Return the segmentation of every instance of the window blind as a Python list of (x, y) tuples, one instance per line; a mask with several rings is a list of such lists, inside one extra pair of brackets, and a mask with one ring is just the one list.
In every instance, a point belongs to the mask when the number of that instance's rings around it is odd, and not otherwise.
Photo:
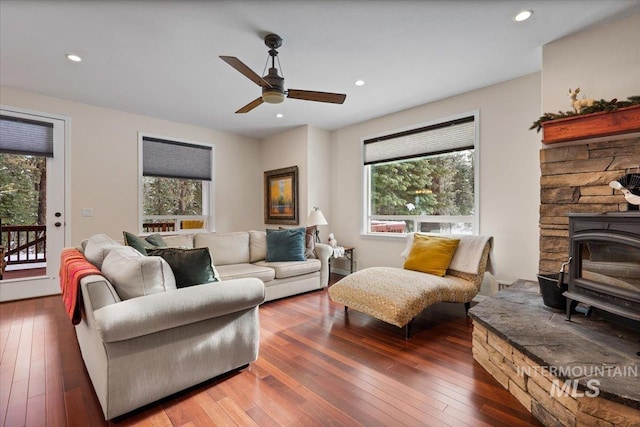
[(143, 175), (148, 176), (211, 181), (212, 175), (211, 153), (212, 149), (210, 146), (199, 145), (148, 137), (143, 137)]
[(53, 157), (53, 124), (49, 123), (2, 115), (0, 118), (0, 152), (8, 154), (33, 155), (38, 156)]
[(475, 129), (474, 116), (454, 120), (371, 139), (364, 141), (364, 165), (393, 161), (466, 150), (474, 148), (475, 140)]

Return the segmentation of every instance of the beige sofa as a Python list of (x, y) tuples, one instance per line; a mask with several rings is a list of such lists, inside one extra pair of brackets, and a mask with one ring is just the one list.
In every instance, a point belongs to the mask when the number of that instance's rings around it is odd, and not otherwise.
[(266, 301), (272, 300), (327, 287), (329, 278), (329, 259), (333, 252), (329, 245), (316, 243), (314, 253), (315, 258), (309, 258), (304, 261), (272, 262), (266, 262), (267, 247), (266, 232), (252, 230), (226, 233), (203, 233), (163, 236), (164, 241), (170, 246), (193, 248), (208, 247), (215, 267), (223, 281), (238, 278), (254, 277), (263, 281), (265, 286)]
[(321, 258), (295, 262), (269, 263), (265, 261), (266, 247), (266, 233), (257, 231), (216, 234), (204, 234), (165, 236), (164, 240), (169, 246), (189, 248), (208, 248), (221, 281), (180, 288), (169, 264), (159, 256), (145, 256), (132, 247), (124, 246), (104, 235), (96, 235), (84, 242), (81, 249), (86, 260), (101, 270), (102, 275), (94, 274), (81, 278), (80, 285), (82, 307), (80, 323), (75, 326), (83, 359), (106, 419), (113, 418), (227, 372), (243, 368), (257, 359), (259, 346), (259, 327), (258, 306), (265, 301), (325, 287), (328, 280), (328, 259), (331, 249), (326, 245), (318, 245), (315, 251)]

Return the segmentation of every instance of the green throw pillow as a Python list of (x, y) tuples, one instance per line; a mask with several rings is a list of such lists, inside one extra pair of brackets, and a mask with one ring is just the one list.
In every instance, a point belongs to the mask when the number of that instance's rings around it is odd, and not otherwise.
[(158, 248), (163, 248), (167, 247), (167, 245), (161, 235), (156, 233), (145, 237), (145, 241), (154, 246)]
[(147, 256), (147, 250), (150, 249), (166, 247), (167, 246), (162, 237), (158, 234), (154, 234), (150, 235), (145, 238), (138, 237), (137, 235), (124, 231), (123, 232), (125, 245), (132, 247), (142, 254)]
[(266, 262), (273, 262), (296, 261), (305, 261), (305, 227), (279, 230), (266, 229), (267, 251)]
[(176, 248), (164, 248), (148, 249), (146, 253), (150, 256), (158, 256), (163, 258), (170, 266), (174, 274), (177, 288), (180, 288), (219, 281), (218, 275), (212, 264), (209, 249), (205, 248), (188, 249)]

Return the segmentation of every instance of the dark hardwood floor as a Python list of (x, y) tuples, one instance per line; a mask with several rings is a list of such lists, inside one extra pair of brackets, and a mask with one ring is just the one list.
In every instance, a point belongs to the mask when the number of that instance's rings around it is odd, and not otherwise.
[(352, 310), (345, 314), (343, 306), (330, 302), (326, 291), (317, 291), (264, 304), (260, 309), (261, 341), (259, 359), (246, 370), (207, 382), (109, 422), (105, 421), (82, 361), (73, 326), (65, 314), (60, 295), (0, 304), (0, 415), (3, 426), (237, 426), (309, 426), (320, 425), (343, 426), (441, 426), (539, 426), (538, 422), (471, 357), (471, 323), (464, 315), (463, 304), (439, 304), (428, 309), (414, 321), (412, 340), (405, 341), (403, 330)]
[(30, 269), (16, 270), (5, 270), (2, 279), (5, 280), (24, 278), (37, 277), (46, 275), (46, 268), (28, 268)]

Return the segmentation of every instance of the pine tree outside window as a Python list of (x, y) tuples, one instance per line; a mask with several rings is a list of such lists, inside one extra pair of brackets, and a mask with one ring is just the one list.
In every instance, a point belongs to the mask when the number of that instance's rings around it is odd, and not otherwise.
[(363, 140), (365, 204), (364, 233), (372, 235), (398, 235), (413, 232), (424, 232), (442, 234), (478, 234), (477, 208), (478, 204), (478, 166), (477, 116), (476, 112), (391, 134)]
[(213, 147), (209, 144), (188, 142), (147, 135), (140, 135), (139, 140), (141, 180), (140, 193), (141, 193), (140, 220), (141, 233), (160, 233), (191, 232), (197, 230), (212, 230), (213, 206), (212, 183)]

